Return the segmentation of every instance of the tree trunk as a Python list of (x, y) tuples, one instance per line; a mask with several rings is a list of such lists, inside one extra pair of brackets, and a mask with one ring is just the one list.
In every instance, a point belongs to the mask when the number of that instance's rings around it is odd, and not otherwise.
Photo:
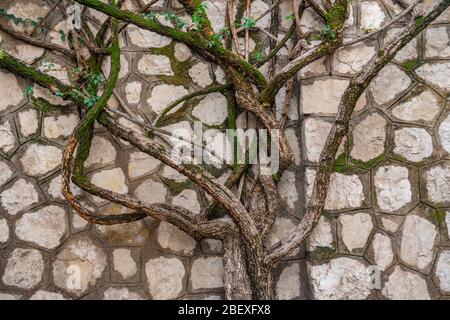
[(224, 250), (224, 277), (225, 299), (230, 300), (266, 300), (274, 298), (272, 276), (272, 269), (262, 265), (262, 259), (252, 259), (246, 252), (244, 243), (239, 237), (233, 236), (223, 240)]

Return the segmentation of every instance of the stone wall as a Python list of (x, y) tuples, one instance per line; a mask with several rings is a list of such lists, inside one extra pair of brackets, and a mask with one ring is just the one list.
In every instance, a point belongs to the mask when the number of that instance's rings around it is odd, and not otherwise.
[[(277, 270), (275, 280), (278, 299), (438, 299), (450, 296), (450, 110), (446, 102), (450, 89), (450, 15), (448, 11), (407, 47), (380, 73), (360, 100), (351, 122), (351, 130), (339, 152), (323, 217), (306, 245), (295, 252)], [(64, 144), (79, 119), (78, 109), (51, 96), (42, 88), (34, 86), (33, 95), (44, 97), (65, 108), (37, 108), (29, 102), (24, 90), (30, 83), (0, 70), (0, 299), (92, 299), (223, 299), (222, 243), (214, 240), (197, 242), (171, 225), (149, 219), (119, 226), (92, 225), (82, 220), (68, 207), (60, 192), (60, 160)], [(331, 56), (313, 63), (299, 73), (286, 133), (296, 156), (296, 164), (282, 175), (279, 187), (283, 208), (268, 239), (269, 245), (282, 238), (301, 218), (314, 179), (315, 167), (338, 105), (339, 98), (349, 81), (395, 32), (388, 33), (340, 50)], [(154, 121), (167, 104), (188, 93), (225, 80), (223, 70), (202, 61), (184, 45), (162, 36), (130, 26), (121, 40), (122, 66), (120, 82), (110, 106), (124, 101), (133, 112)], [(183, 176), (98, 127), (87, 164), (90, 179), (94, 184), (124, 194), (131, 194), (148, 203), (169, 202), (199, 213), (208, 198)], [(193, 120), (202, 120), (210, 145), (226, 126), (227, 106), (224, 95), (216, 93), (184, 104), (166, 125), (167, 130), (183, 129), (190, 135)], [(391, 0), (375, 1), (354, 0), (346, 31), (349, 36), (381, 28), (402, 12)], [(68, 83), (71, 64), (55, 54), (19, 42), (0, 32), (0, 46), (38, 68)], [(34, 19), (44, 15), (51, 5), (45, 1), (0, 0), (0, 7), (18, 16)], [(123, 213), (124, 208), (85, 194), (75, 188), (84, 205), (99, 213)], [(60, 13), (50, 17), (52, 28), (45, 33), (46, 40), (63, 45), (60, 30), (68, 31)], [(210, 0), (207, 12), (217, 30), (224, 26), (224, 0)], [(322, 30), (320, 19), (308, 8), (302, 20), (304, 30)], [(291, 0), (281, 2), (281, 37), (290, 25)], [(97, 28), (104, 15), (88, 9), (86, 14), (92, 27)], [(254, 0), (251, 12), (256, 15), (269, 7), (264, 1)], [(262, 34), (251, 39), (252, 48), (267, 47), (267, 41)], [(244, 113), (238, 116), (238, 125), (251, 127), (255, 121)], [(380, 286), (373, 286), (366, 279), (380, 269)], [(212, 170), (219, 180), (230, 174), (222, 167)], [(260, 27), (269, 28), (270, 16), (258, 21)], [(277, 106), (281, 109), (285, 92), (283, 88), (277, 98)], [(283, 50), (276, 67), (285, 63), (287, 51)], [(134, 1), (126, 1), (127, 8), (134, 9)], [(78, 284), (74, 278), (78, 271), (81, 277)], [(108, 62), (103, 71), (108, 74)], [(159, 6), (169, 5), (161, 0)]]

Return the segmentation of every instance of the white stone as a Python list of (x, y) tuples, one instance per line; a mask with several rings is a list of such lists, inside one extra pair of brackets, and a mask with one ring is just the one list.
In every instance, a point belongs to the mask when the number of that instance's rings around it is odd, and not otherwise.
[(442, 146), (447, 153), (450, 153), (450, 113), (449, 113), (444, 120), (443, 120), (438, 129), (438, 136), (440, 140)]
[(315, 162), (319, 161), (321, 152), (326, 141), (328, 134), (332, 127), (331, 123), (313, 118), (308, 118), (303, 122), (305, 143), (306, 155), (307, 160)]
[(381, 220), (383, 228), (389, 232), (393, 233), (397, 232), (398, 228), (400, 224), (396, 221), (392, 219), (382, 217)]
[(70, 101), (66, 101), (50, 92), (51, 91), (47, 89), (40, 86), (34, 83), (33, 88), (33, 97), (36, 98), (41, 98), (45, 99), (52, 104), (57, 105), (67, 105), (71, 103)]
[(103, 295), (103, 300), (115, 300), (113, 301), (122, 300), (144, 300), (144, 298), (139, 294), (129, 290), (128, 288), (121, 288), (111, 287), (106, 290), (105, 291)]
[(160, 182), (158, 182), (151, 180), (147, 180), (143, 182), (136, 188), (135, 193), (136, 197), (141, 201), (147, 204), (164, 203), (166, 202), (167, 189), (165, 185)]
[(433, 258), (433, 248), (437, 234), (436, 228), (432, 223), (425, 219), (416, 215), (408, 215), (403, 226), (403, 231), (401, 241), (401, 258), (407, 264), (420, 269), (424, 269), (428, 267)]
[(396, 130), (394, 134), (395, 136), (395, 144), (394, 153), (402, 156), (408, 160), (414, 162), (419, 162), (432, 155), (433, 151), (433, 144), (432, 139), (430, 135), (425, 129), (421, 128), (401, 128), (403, 129)]
[(226, 2), (222, 0), (209, 0), (204, 2), (207, 6), (205, 10), (209, 20), (210, 20), (212, 25), (215, 32), (218, 32), (225, 27), (225, 14), (227, 6)]
[[(233, 163), (233, 158), (232, 147), (230, 139), (225, 132), (218, 129), (209, 129), (203, 132), (203, 144), (207, 146), (207, 150), (205, 149), (202, 154), (202, 164), (212, 164), (217, 168), (221, 168), (224, 161), (227, 163)], [(192, 158), (188, 148), (182, 153), (179, 156), (189, 157)]]
[(42, 72), (56, 78), (64, 84), (68, 85), (72, 85), (71, 84), (68, 72), (66, 68), (57, 63), (47, 61), (43, 61), (41, 65), (38, 69)]
[(138, 69), (142, 74), (154, 76), (158, 75), (162, 75), (173, 76), (174, 74), (171, 67), (170, 59), (166, 56), (162, 55), (144, 54), (142, 58), (138, 61)]
[(128, 103), (131, 104), (138, 104), (140, 101), (142, 89), (142, 83), (138, 81), (134, 81), (126, 84), (124, 91), (125, 91), (125, 97)]
[(36, 110), (34, 109), (29, 109), (18, 114), (20, 127), (20, 131), (23, 136), (26, 137), (30, 136), (36, 133), (38, 129), (38, 114)]
[(16, 295), (0, 292), (0, 300), (3, 301), (9, 301), (20, 300), (22, 296), (20, 295)]
[(436, 275), (439, 280), (439, 285), (442, 291), (449, 293), (450, 291), (450, 250), (445, 250), (447, 251), (442, 251), (439, 256), (436, 266)]
[(409, 180), (409, 172), (407, 168), (395, 165), (390, 165), (381, 167), (377, 170), (374, 179), (375, 188), (377, 200), (377, 203), (381, 210), (388, 212), (393, 212), (403, 207), (412, 201), (412, 197), (411, 184)]
[(4, 111), (10, 106), (16, 106), (23, 100), (24, 96), (23, 90), (21, 88), (18, 83), (18, 81), (14, 74), (0, 71), (0, 82), (2, 85), (0, 88), (0, 96), (2, 97), (0, 100), (0, 112)]
[(113, 168), (115, 169), (103, 170), (94, 174), (91, 179), (91, 183), (101, 188), (121, 194), (126, 194), (128, 191), (128, 187), (125, 180), (125, 176), (121, 168), (117, 168)]
[(148, 30), (141, 29), (131, 24), (128, 28), (128, 33), (132, 44), (139, 47), (144, 48), (161, 48), (166, 46), (170, 44), (172, 40), (169, 38)]
[(286, 204), (289, 209), (294, 210), (296, 202), (299, 200), (298, 193), (296, 189), (296, 180), (295, 173), (291, 171), (284, 171), (278, 184), (278, 193), (282, 201)]
[(394, 256), (391, 241), (389, 237), (381, 233), (377, 233), (374, 237), (372, 244), (373, 251), (375, 264), (379, 267), (381, 271), (385, 271), (388, 266), (392, 263)]
[(183, 282), (185, 274), (185, 268), (182, 262), (178, 258), (173, 258), (157, 257), (159, 258), (150, 259), (145, 265), (145, 271), (147, 276), (148, 286), (153, 299), (158, 300), (163, 300), (174, 299), (178, 297), (183, 289)]
[(43, 290), (38, 290), (37, 292), (33, 294), (30, 298), (30, 300), (49, 300), (53, 301), (58, 300), (66, 300), (63, 295), (59, 293), (51, 292)]
[(421, 120), (423, 121), (430, 122), (436, 119), (437, 116), (439, 115), (440, 109), (438, 98), (432, 91), (427, 89), (418, 95), (400, 103), (392, 109), (392, 114), (397, 118), (406, 122), (416, 122)]
[(386, 119), (376, 112), (368, 116), (355, 126), (352, 132), (353, 142), (353, 147), (350, 154), (352, 158), (365, 162), (376, 158), (384, 152), (385, 148), (387, 122)]
[[(330, 180), (330, 184), (327, 198), (325, 204), (325, 210), (338, 210), (348, 208), (353, 208), (360, 207), (365, 199), (364, 190), (361, 181), (357, 175), (346, 175), (338, 173), (332, 173)], [(315, 178), (315, 171), (308, 168), (306, 171), (306, 191), (308, 200), (312, 195)]]
[(315, 298), (321, 300), (359, 300), (367, 298), (371, 291), (372, 284), (370, 281), (370, 273), (367, 267), (359, 261), (350, 258), (342, 257), (330, 261), (329, 263), (315, 266), (309, 264), (310, 279)]
[(196, 246), (196, 241), (183, 231), (168, 222), (162, 221), (159, 226), (157, 232), (157, 240), (159, 244), (162, 248), (171, 250), (186, 255), (192, 254)]
[(418, 275), (407, 271), (402, 270), (398, 265), (394, 271), (389, 277), (388, 281), (384, 286), (382, 290), (382, 294), (389, 299), (394, 300), (429, 300), (430, 296), (427, 289), (427, 285), (425, 280)]
[(112, 143), (107, 139), (103, 137), (99, 136), (94, 136), (93, 138), (91, 147), (89, 155), (85, 163), (87, 167), (94, 165), (107, 165), (112, 163), (115, 161), (117, 152)]
[(162, 176), (167, 179), (174, 181), (178, 183), (182, 183), (186, 182), (188, 178), (176, 170), (169, 166), (164, 166), (162, 173)]
[[(51, 43), (58, 45), (62, 47), (68, 48), (70, 47), (68, 38), (69, 32), (68, 23), (63, 19), (55, 25), (52, 28), (49, 33)], [(61, 35), (64, 34), (64, 37)]]
[(450, 211), (446, 211), (445, 221), (447, 226), (447, 233), (449, 236), (450, 238)]
[(12, 55), (18, 59), (28, 64), (31, 64), (39, 58), (45, 53), (45, 49), (30, 45), (26, 44), (19, 44), (14, 48), (13, 53)]
[(190, 189), (186, 189), (172, 199), (172, 204), (175, 205), (182, 207), (191, 211), (196, 214), (200, 213), (201, 209), (201, 206), (199, 202), (197, 197), (197, 193), (194, 190)]
[(318, 248), (333, 248), (333, 236), (331, 224), (328, 221), (324, 216), (321, 216), (317, 225), (313, 230), (309, 238), (309, 251), (313, 251)]
[(61, 137), (69, 137), (77, 125), (79, 120), (78, 116), (75, 114), (70, 114), (68, 115), (63, 115), (56, 117), (48, 117), (44, 118), (43, 126), (44, 130), (44, 134), (47, 138), (51, 139), (55, 139)]
[[(63, 196), (61, 188), (62, 188), (62, 177), (63, 176), (59, 175), (54, 178), (51, 181), (47, 190), (48, 194), (54, 198), (65, 200), (65, 197)], [(73, 195), (78, 196), (82, 194), (82, 190), (71, 182), (70, 185)]]
[(15, 136), (12, 130), (11, 124), (10, 121), (7, 121), (0, 125), (0, 149), (5, 152), (9, 152), (13, 150), (15, 146)]
[[(86, 292), (89, 288), (94, 286), (102, 275), (107, 265), (107, 257), (103, 249), (86, 236), (72, 237), (66, 245), (63, 250), (59, 252), (53, 264), (53, 268), (52, 272), (55, 285), (70, 292), (79, 296)], [(74, 277), (74, 274), (78, 275), (80, 277)]]
[(8, 164), (4, 162), (0, 161), (0, 186), (4, 185), (13, 175), (13, 172)]
[[(286, 93), (286, 86), (285, 86), (280, 89), (275, 98), (276, 110), (276, 116), (277, 120), (281, 120), (285, 105)], [(299, 117), (298, 112), (298, 105), (296, 96), (292, 93), (290, 102), (287, 112), (287, 118), (291, 120), (298, 120)]]
[(41, 282), (43, 273), (45, 269), (44, 261), (41, 252), (35, 249), (28, 249), (16, 248), (8, 259), (6, 265), (4, 274), (2, 278), (3, 283), (7, 285), (17, 287), (23, 289), (31, 289), (37, 286)]
[(326, 210), (338, 210), (343, 209), (356, 208), (361, 207), (365, 198), (364, 191), (362, 183), (360, 179), (357, 175), (346, 175), (338, 173), (332, 173), (328, 196), (327, 197), (325, 207)]
[[(12, 14), (17, 17), (24, 19), (28, 19), (32, 20), (37, 21), (39, 17), (43, 17), (49, 9), (47, 5), (42, 1), (36, 1), (32, 2), (28, 1), (16, 1), (10, 4), (12, 5), (7, 9), (8, 13)], [(29, 31), (33, 26), (29, 25), (11, 23), (11, 25), (15, 30), (20, 32)]]
[(131, 251), (129, 249), (122, 248), (118, 249), (114, 249), (113, 254), (113, 262), (114, 270), (118, 272), (122, 277), (123, 279), (127, 279), (133, 276), (137, 273), (137, 265), (135, 261), (131, 255)]
[[(417, 38), (414, 38), (404, 47), (398, 52), (394, 59), (396, 61), (402, 63), (414, 60), (418, 58), (418, 49), (417, 51), (418, 43)], [(385, 44), (386, 44), (391, 41), (395, 41), (396, 40), (403, 29), (401, 28), (397, 28), (393, 27), (388, 30), (387, 29), (386, 37), (384, 43)]]
[(146, 175), (151, 174), (157, 171), (161, 164), (159, 160), (145, 153), (137, 151), (130, 154), (128, 165), (128, 174), (131, 179), (134, 179), (142, 177)]
[(60, 165), (62, 157), (62, 150), (52, 145), (30, 144), (26, 149), (20, 160), (24, 169), (25, 173), (32, 176), (36, 176), (43, 175), (53, 170)]
[(362, 69), (375, 53), (375, 47), (367, 46), (363, 43), (357, 43), (357, 44), (337, 50), (334, 55), (333, 62), (333, 67), (334, 71), (343, 74), (351, 74), (356, 73), (362, 70)]
[(227, 100), (223, 94), (219, 93), (213, 93), (206, 96), (198, 105), (193, 108), (192, 115), (199, 119), (204, 123), (208, 125), (219, 125), (223, 123), (228, 116)]
[(361, 30), (366, 31), (372, 31), (380, 29), (385, 19), (385, 15), (380, 4), (374, 1), (367, 1), (361, 3), (361, 19), (360, 17)]
[[(154, 87), (152, 91), (151, 96), (147, 101), (148, 104), (154, 112), (158, 114), (162, 112), (170, 103), (188, 94), (188, 90), (181, 86), (176, 86), (172, 85), (162, 84), (163, 85), (158, 85)], [(179, 104), (180, 108), (183, 104)]]
[[(129, 74), (129, 63), (125, 55), (121, 55), (120, 58), (120, 66), (119, 79), (122, 79)], [(105, 75), (105, 77), (109, 77), (110, 75), (111, 64), (111, 60), (110, 56), (106, 56), (103, 61), (102, 68), (103, 71)]]
[(14, 215), (33, 204), (38, 202), (39, 198), (39, 195), (34, 187), (33, 183), (30, 183), (23, 179), (20, 179), (14, 183), (12, 187), (2, 192), (0, 196), (2, 206), (9, 214)]
[(8, 241), (9, 237), (9, 228), (8, 223), (6, 219), (0, 219), (0, 243), (5, 243)]
[(425, 58), (446, 58), (450, 57), (450, 41), (449, 34), (446, 26), (443, 27), (429, 28), (425, 30), (425, 40), (426, 44), (425, 49)]
[(447, 76), (450, 72), (450, 62), (442, 62), (440, 63), (427, 63), (423, 65), (416, 70), (416, 73), (419, 77), (428, 82), (436, 88), (442, 89), (446, 91), (450, 91), (450, 77)]
[(302, 106), (303, 113), (310, 114), (335, 114), (337, 111), (341, 97), (343, 93), (348, 85), (348, 80), (336, 79), (328, 79), (326, 80), (317, 80), (311, 84), (302, 86), (301, 106)]
[(191, 52), (189, 48), (184, 44), (179, 42), (175, 44), (174, 51), (174, 55), (177, 60), (183, 62), (187, 60), (191, 57)]
[(196, 84), (202, 87), (205, 87), (212, 84), (214, 82), (213, 81), (210, 75), (210, 69), (209, 64), (203, 62), (199, 62), (189, 69), (189, 75)]
[(284, 268), (276, 285), (276, 295), (278, 299), (283, 300), (291, 300), (299, 297), (301, 292), (300, 271), (300, 266), (297, 262), (293, 264)]
[(381, 70), (376, 78), (372, 82), (370, 86), (374, 99), (377, 104), (382, 105), (386, 104), (390, 102), (400, 94), (407, 90), (411, 84), (411, 80), (406, 73), (396, 66), (392, 65), (388, 65)]
[[(291, 219), (283, 217), (277, 217), (266, 239), (265, 243), (266, 247), (270, 247), (279, 241), (284, 239), (292, 229), (296, 227), (296, 225)], [(295, 249), (292, 254), (293, 255), (297, 254), (299, 249)]]
[(446, 202), (450, 202), (450, 166), (440, 166), (434, 167), (430, 169), (426, 172), (426, 187), (429, 200), (436, 203)]
[[(250, 16), (254, 18), (258, 17), (265, 13), (269, 8), (269, 5), (261, 0), (256, 0), (251, 2), (250, 11)], [(270, 27), (270, 14), (266, 15), (256, 22), (256, 26), (264, 29)], [(247, 15), (246, 11), (243, 16)]]
[(351, 252), (355, 249), (359, 249), (364, 248), (371, 233), (373, 228), (373, 223), (370, 214), (366, 213), (358, 213), (354, 214), (348, 214), (339, 216), (339, 222), (342, 227), (342, 240), (347, 249)]
[(31, 242), (47, 249), (53, 249), (60, 245), (64, 239), (63, 238), (68, 228), (67, 223), (66, 211), (62, 208), (54, 205), (50, 205), (33, 212), (26, 212), (16, 223), (15, 232), (18, 238), (24, 241)]
[[(294, 164), (296, 165), (300, 165), (301, 159), (301, 152), (300, 148), (299, 139), (297, 135), (297, 128), (291, 128), (293, 127), (286, 129), (285, 132), (284, 132), (289, 145), (294, 156)], [(274, 168), (277, 169), (279, 168)]]
[(204, 289), (217, 288), (223, 287), (223, 275), (224, 271), (223, 266), (223, 261), (222, 257), (201, 257), (196, 259), (195, 259), (192, 265), (190, 281), (192, 286), (194, 290), (200, 289)]

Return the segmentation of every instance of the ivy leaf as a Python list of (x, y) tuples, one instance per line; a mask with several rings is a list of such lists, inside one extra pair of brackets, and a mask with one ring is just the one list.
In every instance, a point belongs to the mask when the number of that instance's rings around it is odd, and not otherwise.
[(244, 21), (242, 25), (243, 28), (247, 29), (252, 28), (256, 26), (256, 20), (254, 18), (248, 17), (244, 17), (243, 20)]
[(32, 95), (33, 93), (33, 87), (31, 86), (29, 86), (25, 88), (24, 93), (27, 95)]
[(61, 40), (64, 44), (66, 41), (66, 35), (64, 31), (62, 30), (59, 31)]

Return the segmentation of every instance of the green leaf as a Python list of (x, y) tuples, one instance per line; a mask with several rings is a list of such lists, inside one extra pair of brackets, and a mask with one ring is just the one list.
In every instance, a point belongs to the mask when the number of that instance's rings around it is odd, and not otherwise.
[(27, 95), (32, 95), (33, 93), (33, 87), (31, 86), (29, 86), (25, 88), (24, 93)]
[(244, 22), (242, 23), (242, 27), (246, 29), (255, 27), (256, 25), (256, 20), (254, 18), (248, 17), (244, 17), (243, 20)]
[(59, 31), (60, 35), (61, 41), (65, 43), (66, 41), (66, 35), (64, 31), (62, 30)]

